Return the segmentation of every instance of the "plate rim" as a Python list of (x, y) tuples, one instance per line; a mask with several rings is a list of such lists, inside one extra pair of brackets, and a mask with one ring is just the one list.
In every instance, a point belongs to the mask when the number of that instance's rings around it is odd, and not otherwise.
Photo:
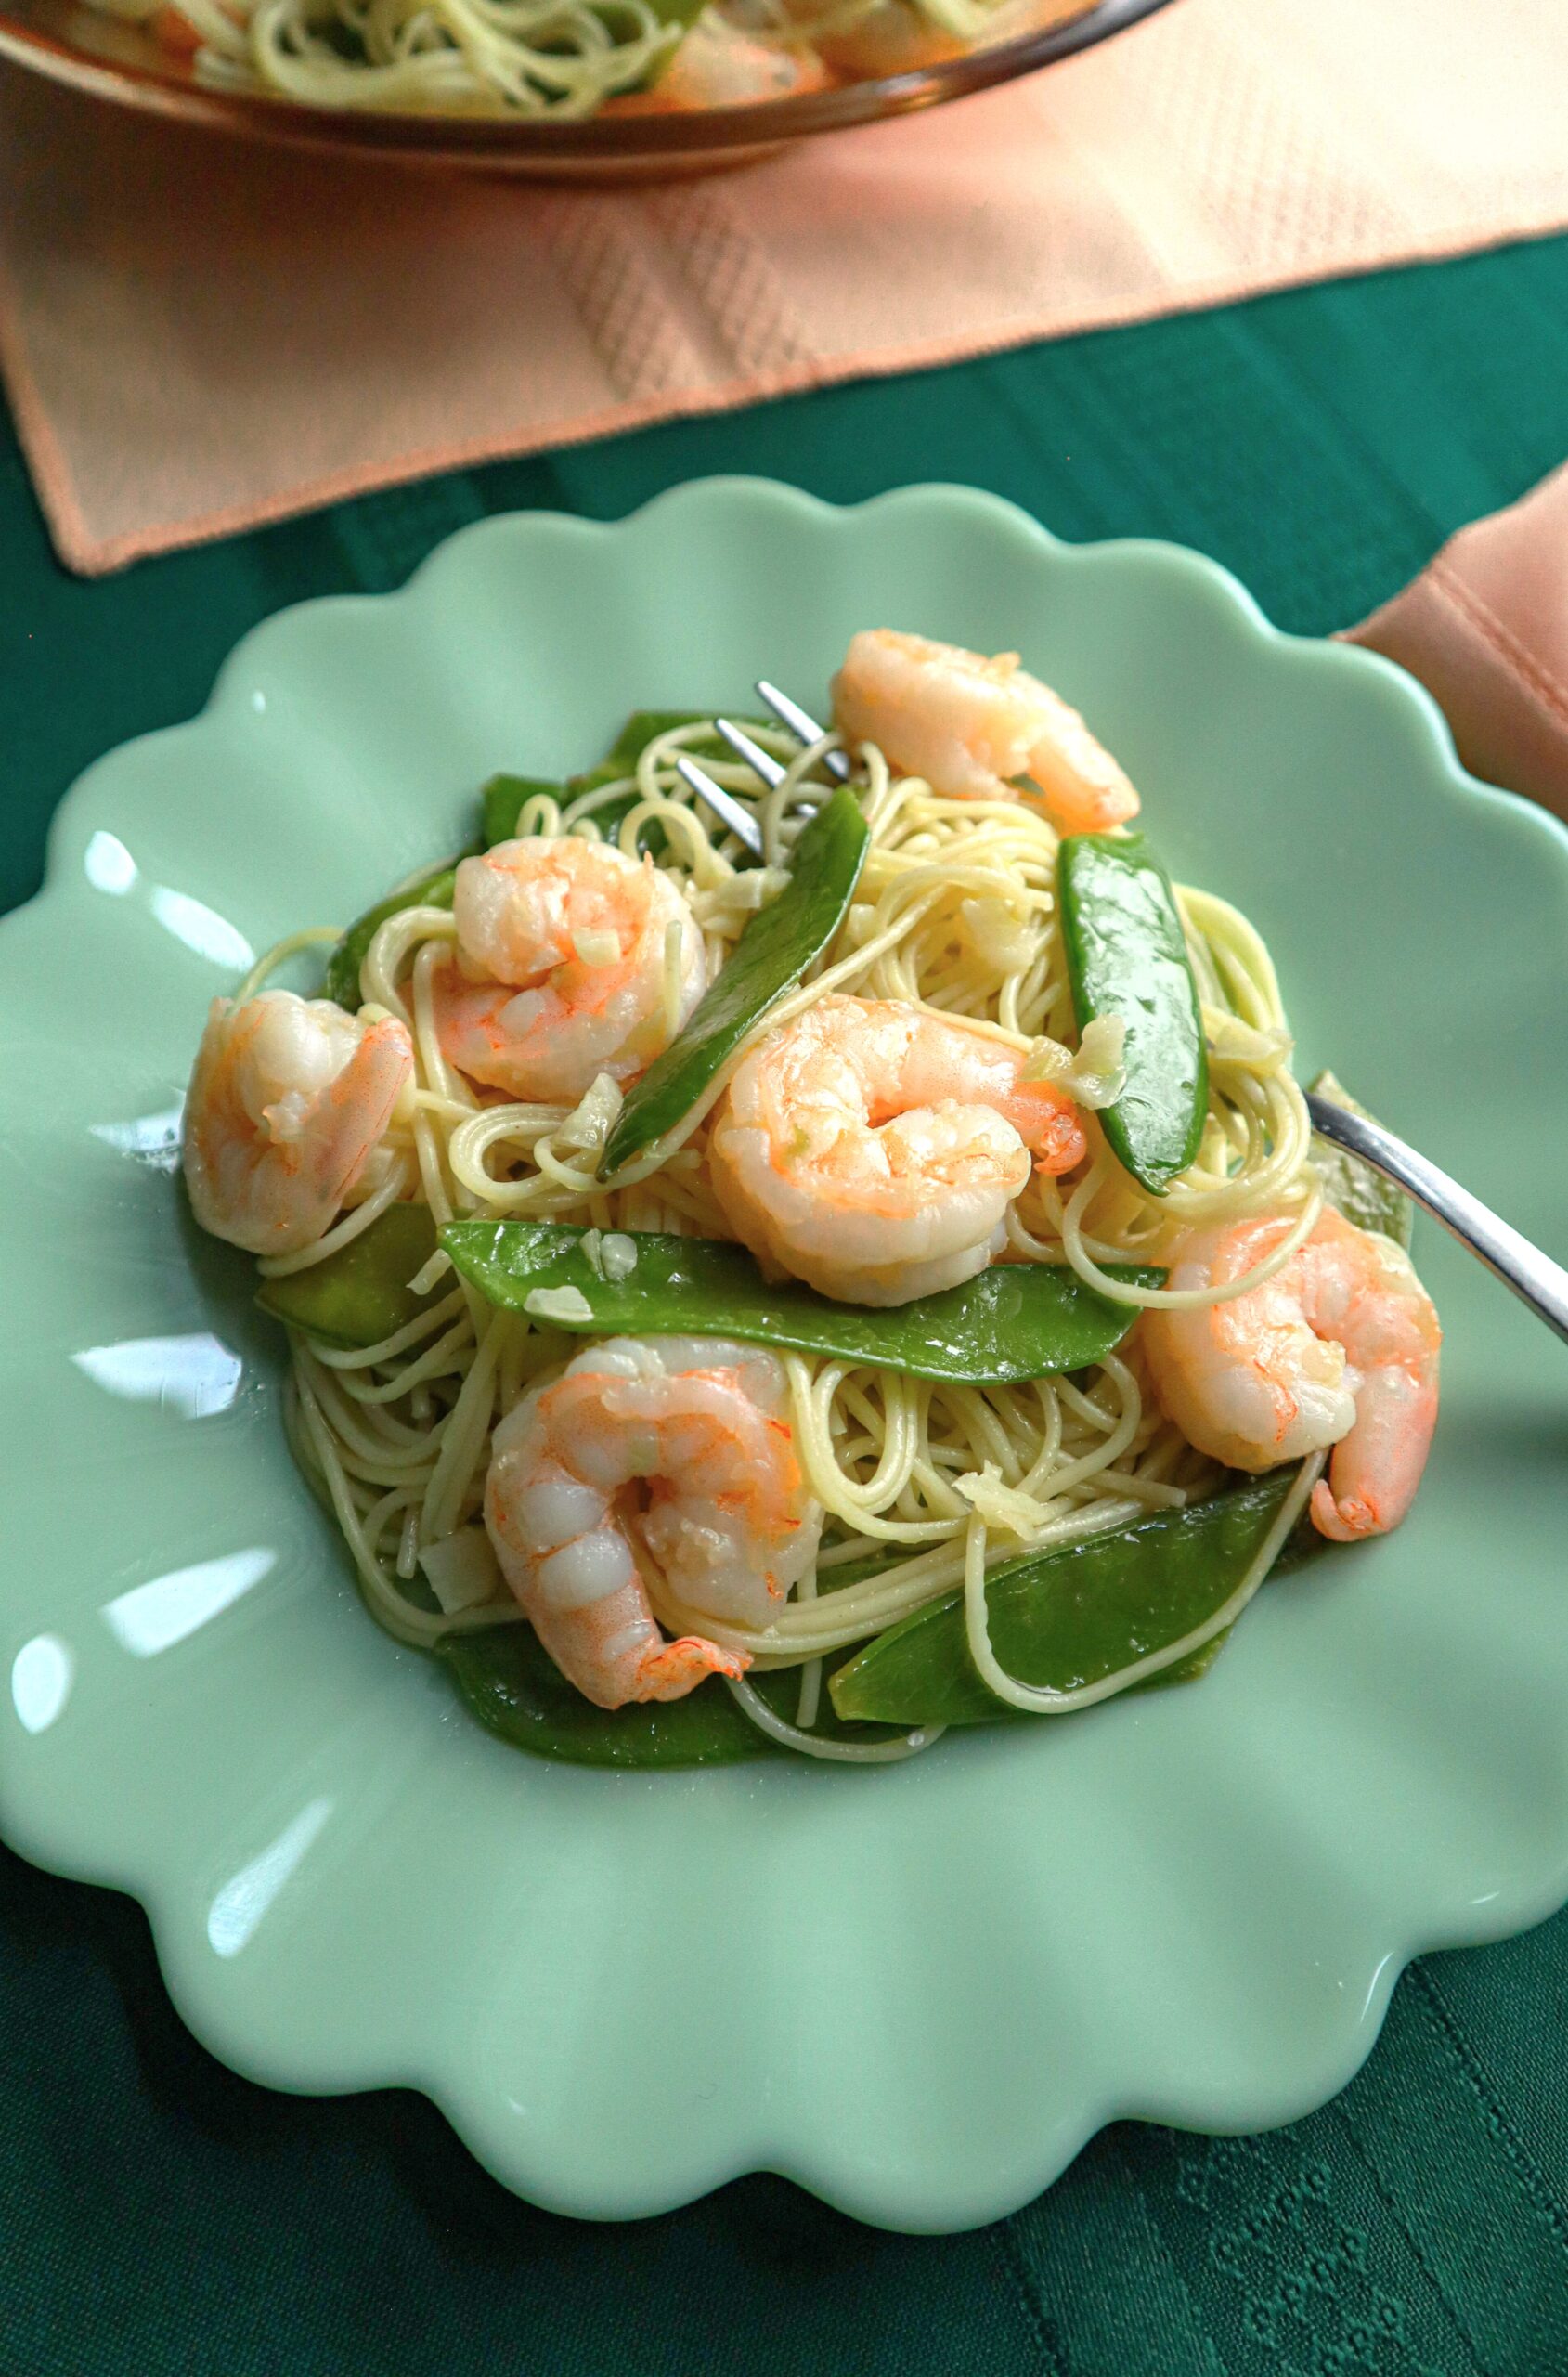
[[(776, 2170), (859, 2217), (890, 2228), (936, 2233), (974, 2227), (1015, 2210), (1051, 2182), (1098, 2129), (1120, 2117), (1166, 2122), (1189, 2130), (1240, 2133), (1294, 2121), (1339, 2093), (1375, 2046), (1394, 1982), (1408, 1961), (1433, 1949), (1484, 1943), (1531, 1927), (1568, 1899), (1568, 1838), (1551, 1864), (1482, 1903), (1453, 1909), (1380, 1955), (1357, 2023), (1341, 2033), (1325, 2029), (1315, 2059), (1305, 2059), (1270, 2091), (1251, 2072), (1225, 2086), (1212, 2076), (1196, 2094), (1163, 2105), (1104, 2095), (1055, 2120), (1030, 2164), (960, 2199), (950, 2185), (878, 2184), (841, 2151), (733, 2153), (728, 2140), (693, 2177), (691, 2161), (675, 2187), (653, 2171), (605, 2202), (541, 2168), (520, 2170), (516, 2138), (439, 2053), (412, 2057), (407, 2070), (363, 2072), (342, 2054), (333, 2078), (311, 2053), (289, 2068), (235, 2028), (219, 1991), (205, 1987), (166, 1912), (164, 1876), (126, 1872), (83, 1839), (67, 1845), (28, 1798), (28, 1785), (0, 1732), (0, 1830), (31, 1862), (78, 1879), (127, 1890), (148, 1907), (169, 1994), (195, 2035), (230, 2066), (276, 2088), (337, 2094), (374, 2086), (414, 2085), (436, 2102), (487, 2168), (531, 2201), (573, 2216), (623, 2219), (667, 2211), (750, 2169)], [(37, 917), (66, 896), (65, 856), (99, 784), (127, 752), (194, 737), (239, 706), (271, 638), (298, 633), (297, 619), (436, 601), (444, 577), (489, 546), (541, 533), (604, 546), (636, 524), (758, 504), (836, 524), (929, 503), (950, 504), (1048, 555), (1069, 551), (1169, 574), (1203, 592), (1260, 649), (1307, 656), (1311, 666), (1371, 687), (1406, 720), (1435, 787), (1462, 809), (1477, 808), (1538, 838), (1568, 890), (1568, 826), (1528, 799), (1474, 778), (1459, 763), (1445, 715), (1429, 694), (1395, 664), (1356, 646), (1278, 630), (1234, 573), (1207, 556), (1159, 539), (1123, 538), (1069, 546), (1008, 500), (952, 481), (925, 482), (840, 506), (768, 478), (725, 474), (667, 489), (622, 518), (603, 521), (542, 511), (497, 514), (457, 530), (428, 555), (404, 586), (387, 594), (330, 594), (286, 605), (246, 631), (220, 668), (207, 703), (192, 719), (138, 736), (95, 760), (73, 783), (50, 819), (45, 879), (37, 894), (0, 921), (0, 981), (8, 968), (19, 919)]]

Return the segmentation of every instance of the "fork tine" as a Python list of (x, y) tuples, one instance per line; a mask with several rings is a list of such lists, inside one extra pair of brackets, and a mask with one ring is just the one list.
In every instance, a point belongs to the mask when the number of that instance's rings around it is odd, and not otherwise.
[(739, 758), (747, 764), (771, 786), (775, 786), (783, 781), (787, 770), (784, 765), (754, 741), (752, 737), (734, 722), (723, 717), (715, 717), (715, 729)]
[[(768, 681), (757, 681), (757, 690), (761, 698), (786, 727), (808, 745), (820, 740), (826, 730), (789, 696)], [(847, 781), (851, 772), (848, 757), (842, 751), (827, 754), (824, 763), (829, 773), (840, 781)]]
[(762, 834), (756, 818), (726, 790), (716, 783), (698, 763), (682, 752), (676, 756), (675, 766), (688, 786), (754, 855), (759, 858), (763, 855)]

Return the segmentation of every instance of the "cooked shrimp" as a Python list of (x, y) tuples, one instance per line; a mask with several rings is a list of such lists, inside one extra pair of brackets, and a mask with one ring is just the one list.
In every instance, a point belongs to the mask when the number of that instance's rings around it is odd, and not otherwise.
[(224, 998), (214, 1001), (197, 1056), (185, 1110), (183, 1166), (195, 1217), (207, 1231), (256, 1253), (293, 1253), (325, 1232), (342, 1207), (361, 1200), (374, 1186), (372, 1160), (414, 1067), (408, 1030), (392, 1017), (369, 1021), (324, 1000), (307, 1001), (286, 991), (266, 991), (238, 1007)]
[(1082, 1159), (1086, 1145), (1075, 1110), (1061, 1089), (1023, 1079), (1023, 1056), (962, 1024), (905, 1003), (828, 995), (771, 1033), (744, 1059), (719, 1109), (709, 1139), (710, 1179), (731, 1225), (768, 1269), (793, 1274), (831, 1297), (888, 1306), (957, 1284), (979, 1272), (1003, 1246), (1006, 1209), (1030, 1178), (1031, 1150), (1043, 1173), (1062, 1174)]
[(1102, 831), (1136, 814), (1139, 797), (1115, 760), (1090, 733), (1082, 717), (1044, 684), (1022, 669), (1017, 653), (988, 658), (964, 649), (888, 629), (857, 632), (832, 687), (836, 721), (847, 743), (874, 742), (897, 769), (925, 778), (939, 794), (954, 799), (1016, 799), (1019, 778), (1062, 834)]
[[(436, 1027), (448, 1061), (473, 1079), (529, 1101), (577, 1100), (602, 1072), (623, 1084), (643, 1071), (679, 1029), (701, 994), (705, 979), (701, 935), (676, 886), (645, 857), (640, 864), (610, 846), (571, 836), (513, 839), (461, 863), (457, 871), (454, 907), (460, 959), (435, 977)], [(678, 937), (673, 1003), (667, 995), (667, 952)]]
[(749, 1658), (697, 1635), (667, 1641), (654, 1622), (641, 1570), (651, 1563), (685, 1605), (721, 1619), (762, 1626), (814, 1559), (823, 1512), (808, 1492), (795, 1450), (783, 1370), (771, 1354), (719, 1340), (620, 1338), (589, 1347), (554, 1382), (530, 1390), (495, 1429), (485, 1505), (486, 1522), (508, 1583), (559, 1669), (599, 1707), (681, 1697), (710, 1673), (740, 1675)]
[[(1433, 1306), (1406, 1256), (1391, 1240), (1358, 1228), (1328, 1208), (1301, 1249), (1267, 1281), (1228, 1302), (1190, 1309), (1150, 1311), (1143, 1322), (1143, 1340), (1160, 1406), (1199, 1449), (1233, 1466), (1257, 1472), (1332, 1446), (1328, 1475), (1315, 1487), (1311, 1514), (1321, 1534), (1342, 1542), (1393, 1528), (1407, 1513), (1422, 1474), (1437, 1416), (1441, 1331)], [(1252, 1218), (1188, 1232), (1176, 1248), (1167, 1285), (1178, 1291), (1235, 1280), (1265, 1260), (1290, 1225), (1276, 1216)]]
[(610, 115), (670, 114), (789, 97), (826, 86), (829, 78), (810, 49), (784, 50), (772, 43), (756, 40), (706, 11), (680, 43), (669, 63), (645, 89), (610, 98), (602, 111)]

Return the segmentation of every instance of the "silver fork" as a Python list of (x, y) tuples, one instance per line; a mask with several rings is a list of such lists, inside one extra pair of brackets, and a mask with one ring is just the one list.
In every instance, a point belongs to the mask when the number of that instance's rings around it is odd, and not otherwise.
[[(1409, 1194), (1560, 1337), (1568, 1342), (1568, 1272), (1428, 1159), (1388, 1130), (1308, 1092), (1305, 1099), (1315, 1128)], [(683, 753), (675, 761), (685, 781), (757, 857), (762, 854), (761, 836), (754, 816)], [(719, 717), (714, 726), (732, 750), (770, 786), (780, 784), (787, 770), (732, 721)], [(769, 681), (758, 681), (758, 695), (783, 724), (807, 745), (821, 739), (825, 730), (805, 710)], [(824, 760), (828, 771), (842, 783), (851, 773), (845, 753), (833, 751)]]
[[(687, 754), (678, 754), (674, 764), (687, 785), (757, 858), (763, 855), (761, 832), (754, 816)], [(787, 773), (785, 766), (732, 721), (720, 716), (714, 721), (716, 730), (734, 752), (770, 786), (776, 786)], [(827, 730), (782, 691), (766, 680), (757, 682), (758, 695), (780, 721), (805, 747), (821, 740)], [(823, 764), (839, 782), (849, 781), (851, 767), (844, 752), (828, 752)], [(804, 799), (799, 803), (803, 812), (813, 811), (817, 803)]]
[(1396, 1184), (1459, 1241), (1559, 1336), (1568, 1342), (1568, 1272), (1432, 1162), (1383, 1127), (1310, 1092), (1304, 1098), (1315, 1130)]

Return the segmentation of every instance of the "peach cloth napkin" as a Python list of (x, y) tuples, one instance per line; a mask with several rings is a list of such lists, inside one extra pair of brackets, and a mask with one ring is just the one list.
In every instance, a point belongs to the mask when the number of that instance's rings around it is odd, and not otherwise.
[(58, 551), (87, 573), (397, 480), (856, 375), (885, 372), (1308, 279), (1479, 245), (1568, 225), (1568, 6), (1563, 0), (1180, 0), (1130, 34), (1023, 84), (919, 117), (812, 142), (752, 170), (705, 181), (588, 194), (472, 175), (430, 175), (247, 148), (175, 131), (6, 75), (0, 83), (0, 360)]
[(1350, 632), (1350, 638), (1398, 662), (1425, 683), (1446, 713), (1462, 760), (1476, 775), (1533, 797), (1568, 820), (1568, 468), (1567, 463), (1520, 501), (1458, 532), (1413, 583)]

